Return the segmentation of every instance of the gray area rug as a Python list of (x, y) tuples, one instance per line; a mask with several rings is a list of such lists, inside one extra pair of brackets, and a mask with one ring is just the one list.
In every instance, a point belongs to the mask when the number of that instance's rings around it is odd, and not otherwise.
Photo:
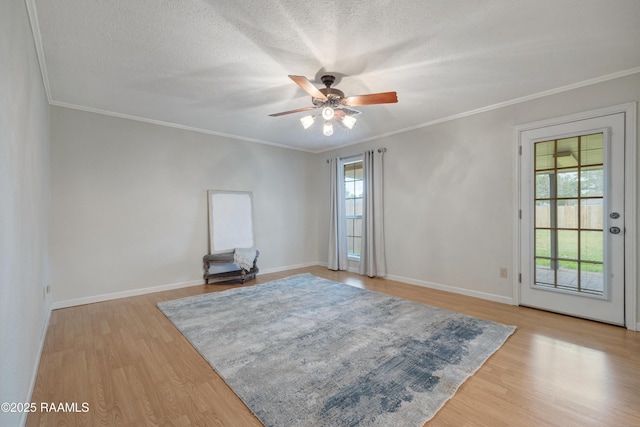
[(308, 274), (302, 274), (263, 284), (189, 297), (157, 304), (163, 312), (266, 426), (421, 426), (432, 417), (456, 391), (505, 341), (515, 331), (512, 327), (342, 284)]

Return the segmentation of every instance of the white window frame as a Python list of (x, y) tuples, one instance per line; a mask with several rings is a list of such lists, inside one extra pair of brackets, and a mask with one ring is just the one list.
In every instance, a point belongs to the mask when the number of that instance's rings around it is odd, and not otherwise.
[[(345, 170), (345, 166), (349, 165), (354, 163), (363, 162), (363, 155), (356, 155), (341, 159), (341, 172), (343, 175), (343, 183), (346, 182)], [(347, 254), (349, 261), (360, 261), (360, 255), (352, 254), (348, 252)], [(345, 194), (345, 225), (348, 218), (346, 211), (346, 191)], [(345, 227), (347, 240), (349, 238), (348, 227)], [(348, 250), (348, 243), (347, 245), (347, 252)], [(360, 220), (362, 217), (360, 214)], [(354, 218), (358, 218), (355, 215)], [(363, 179), (364, 182), (364, 176)]]

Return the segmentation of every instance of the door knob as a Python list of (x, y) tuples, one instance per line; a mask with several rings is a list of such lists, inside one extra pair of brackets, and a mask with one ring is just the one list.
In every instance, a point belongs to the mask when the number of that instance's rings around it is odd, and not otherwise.
[(611, 232), (609, 233), (615, 234), (619, 234), (621, 231), (622, 230), (618, 227), (613, 226), (615, 227), (610, 227), (609, 231)]
[(621, 215), (617, 212), (614, 212), (610, 213), (610, 218), (614, 219), (618, 219), (620, 216)]

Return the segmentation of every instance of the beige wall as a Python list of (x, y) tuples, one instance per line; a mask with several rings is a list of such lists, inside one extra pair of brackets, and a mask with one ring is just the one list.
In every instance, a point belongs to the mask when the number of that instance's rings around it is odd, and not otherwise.
[[(403, 278), (415, 283), (432, 285), (500, 301), (511, 301), (513, 293), (513, 278), (514, 178), (514, 126), (521, 124), (633, 101), (640, 102), (640, 73), (629, 76), (525, 102), (318, 155), (317, 162), (320, 169), (318, 242), (320, 261), (327, 263), (327, 222), (321, 219), (328, 217), (328, 197), (326, 157), (351, 155), (369, 148), (386, 147), (385, 164), (385, 216), (388, 276)], [(509, 278), (499, 278), (499, 270), (502, 266), (509, 269)]]
[(315, 263), (317, 258), (315, 197), (313, 193), (313, 154), (236, 140), (59, 107), (51, 107), (52, 227), (52, 270), (55, 304), (89, 297), (114, 294), (167, 285), (202, 283), (202, 256), (208, 252), (207, 189), (253, 191), (256, 245), (261, 252), (259, 267), (265, 271)]
[[(327, 261), (327, 158), (336, 155), (350, 155), (368, 148), (387, 147), (385, 179), (386, 233), (389, 277), (506, 302), (513, 301), (513, 129), (516, 125), (640, 99), (640, 73), (630, 76), (553, 95), (325, 153), (310, 154), (62, 108), (52, 107), (52, 187), (53, 191), (52, 248), (55, 302), (200, 280), (200, 258), (206, 250), (206, 189), (254, 190), (257, 243), (263, 253), (260, 264), (263, 271)], [(509, 269), (509, 277), (499, 278), (500, 267)]]
[[(257, 243), (262, 252), (260, 267), (266, 271), (327, 261), (327, 157), (354, 154), (366, 148), (387, 147), (385, 179), (386, 233), (389, 277), (506, 302), (513, 301), (513, 127), (521, 124), (640, 99), (640, 73), (630, 76), (498, 109), (325, 153), (311, 154), (52, 106), (52, 248), (55, 301), (59, 302), (173, 284), (198, 282), (201, 276), (200, 258), (206, 251), (206, 189), (254, 190)], [(509, 278), (498, 277), (500, 268), (508, 268)]]
[[(29, 402), (51, 300), (42, 290), (50, 283), (48, 250), (49, 186), (49, 157), (48, 107), (36, 56), (33, 39), (24, 2), (20, 0), (3, 0), (0, 4), (0, 387), (0, 402)], [(23, 424), (25, 414), (0, 412), (0, 426), (15, 426)]]

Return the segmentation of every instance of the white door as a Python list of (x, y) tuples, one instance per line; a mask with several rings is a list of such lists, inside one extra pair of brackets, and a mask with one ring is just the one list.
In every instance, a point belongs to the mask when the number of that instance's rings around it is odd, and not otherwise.
[(520, 161), (520, 269), (520, 304), (575, 316), (621, 325), (625, 325), (625, 305), (624, 256), (625, 244), (624, 191), (625, 113), (616, 113), (572, 122), (525, 130), (520, 135), (521, 152)]

